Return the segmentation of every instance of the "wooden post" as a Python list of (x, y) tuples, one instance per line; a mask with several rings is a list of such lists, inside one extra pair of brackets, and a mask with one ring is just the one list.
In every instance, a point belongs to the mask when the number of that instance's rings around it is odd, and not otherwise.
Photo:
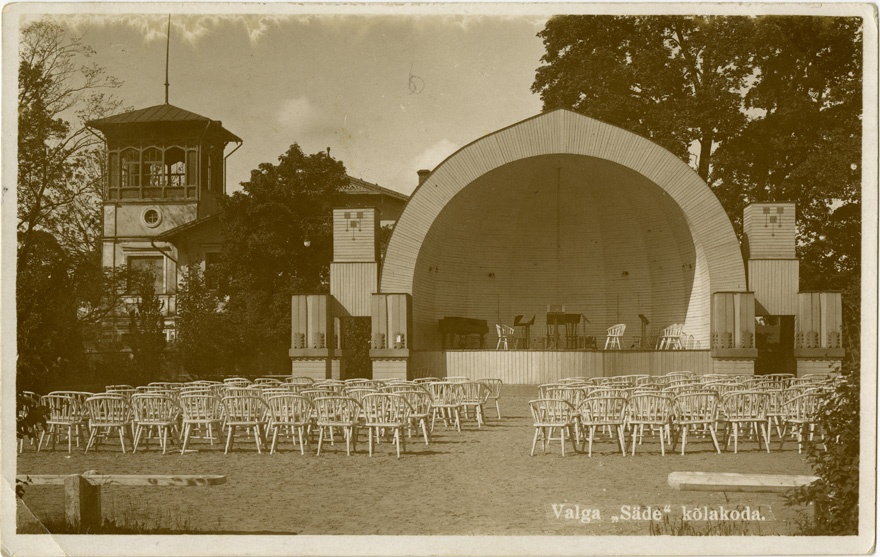
[(82, 475), (71, 475), (64, 478), (65, 502), (65, 512), (67, 524), (77, 532), (90, 530), (94, 531), (101, 526), (102, 519), (101, 508), (101, 485), (93, 485)]

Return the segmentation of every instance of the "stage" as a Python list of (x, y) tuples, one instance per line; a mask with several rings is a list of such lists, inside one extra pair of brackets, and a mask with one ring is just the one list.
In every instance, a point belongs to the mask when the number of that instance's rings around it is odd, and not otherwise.
[[(754, 374), (760, 344), (772, 336), (756, 330), (756, 319), (785, 319), (786, 362), (796, 359), (798, 373), (810, 373), (838, 365), (843, 355), (840, 292), (799, 292), (796, 209), (793, 203), (754, 203), (744, 207), (742, 245), (726, 212), (709, 186), (684, 162), (647, 139), (571, 111), (554, 110), (517, 123), (467, 144), (422, 178), (398, 220), (380, 261), (378, 217), (374, 209), (334, 209), (330, 295), (296, 295), (292, 304), (292, 346), (290, 352), (294, 373), (326, 378), (344, 374), (333, 342), (341, 319), (370, 316), (372, 374), (375, 379), (463, 376), (475, 379), (498, 378), (509, 384), (542, 384), (573, 376), (662, 375), (671, 372)], [(521, 349), (495, 350), (498, 339), (529, 338), (537, 342)], [(662, 350), (664, 337), (685, 350)], [(608, 338), (620, 341), (614, 351)]]
[(458, 350), (451, 349), (432, 351), (412, 351), (409, 370), (411, 378), (430, 376), (464, 376), (475, 379), (499, 378), (506, 384), (530, 384), (535, 385), (553, 382), (563, 378), (576, 376), (595, 377), (634, 374), (663, 375), (673, 371), (691, 371), (698, 375), (723, 372), (716, 367), (709, 350), (496, 350), (488, 349)]

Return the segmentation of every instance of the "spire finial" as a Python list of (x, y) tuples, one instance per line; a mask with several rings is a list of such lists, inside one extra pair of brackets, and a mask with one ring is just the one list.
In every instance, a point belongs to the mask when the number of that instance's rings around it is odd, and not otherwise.
[(170, 42), (171, 20), (171, 13), (168, 16), (167, 32), (166, 47), (166, 56), (165, 79), (165, 104), (169, 104), (169, 62)]

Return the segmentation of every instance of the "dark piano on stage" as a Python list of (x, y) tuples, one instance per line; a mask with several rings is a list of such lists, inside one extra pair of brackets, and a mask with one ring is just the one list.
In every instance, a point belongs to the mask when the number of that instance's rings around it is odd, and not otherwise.
[(486, 320), (461, 317), (445, 317), (439, 320), (439, 330), (441, 334), (443, 349), (447, 349), (447, 337), (452, 341), (448, 344), (452, 348), (466, 348), (468, 335), (479, 335), (479, 347), (484, 349), (485, 336), (488, 332), (488, 324)]

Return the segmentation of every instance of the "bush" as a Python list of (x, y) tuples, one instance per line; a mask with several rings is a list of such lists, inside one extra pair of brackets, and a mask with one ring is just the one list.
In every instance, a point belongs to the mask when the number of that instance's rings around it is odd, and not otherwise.
[(49, 415), (49, 409), (41, 405), (38, 400), (24, 395), (24, 393), (20, 392), (17, 395), (17, 415), (16, 426), (18, 439), (22, 439), (26, 437), (32, 439), (36, 438), (38, 433), (44, 429)]
[(859, 519), (860, 401), (860, 371), (857, 363), (848, 363), (844, 367), (841, 377), (834, 390), (823, 396), (816, 427), (825, 434), (825, 447), (820, 439), (805, 443), (807, 458), (819, 480), (810, 485), (794, 490), (787, 498), (787, 504), (813, 504), (814, 514), (802, 520), (800, 527), (803, 535), (857, 535)]

